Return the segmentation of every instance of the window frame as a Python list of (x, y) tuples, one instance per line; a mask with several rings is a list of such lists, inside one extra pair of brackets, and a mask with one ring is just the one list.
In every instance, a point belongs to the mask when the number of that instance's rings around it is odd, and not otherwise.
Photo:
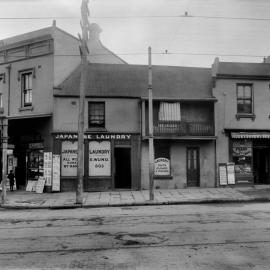
[[(32, 107), (33, 103), (33, 84), (34, 74), (32, 70), (28, 70), (20, 73), (21, 89), (21, 104), (22, 108), (27, 108)], [(26, 88), (24, 84), (25, 84), (25, 80), (26, 76), (28, 76), (31, 75), (31, 88)], [(27, 103), (25, 98), (28, 93), (28, 96), (30, 92), (31, 101)], [(28, 79), (29, 81), (29, 78)]]
[[(105, 101), (88, 101), (88, 128), (91, 129), (105, 129), (106, 119), (106, 110)], [(92, 115), (93, 117), (97, 117), (96, 120), (97, 121), (100, 119), (97, 118), (101, 117), (102, 117), (101, 119), (102, 123), (100, 124), (96, 124), (90, 122), (95, 120), (95, 119), (91, 119), (91, 110), (91, 105), (103, 105), (102, 112), (103, 113), (99, 114), (97, 112), (102, 110), (96, 110), (96, 113)]]
[[(241, 118), (252, 118), (253, 121), (255, 119), (254, 108), (254, 95), (253, 84), (251, 83), (237, 83), (236, 86), (236, 111), (237, 111), (236, 115), (236, 119), (238, 120)], [(245, 101), (250, 101), (250, 108), (251, 112), (240, 112), (239, 109), (239, 100), (243, 101), (243, 104), (245, 104)], [(248, 87), (249, 87), (250, 91), (250, 97), (245, 97), (245, 88)], [(239, 87), (243, 87), (243, 97), (239, 96)]]

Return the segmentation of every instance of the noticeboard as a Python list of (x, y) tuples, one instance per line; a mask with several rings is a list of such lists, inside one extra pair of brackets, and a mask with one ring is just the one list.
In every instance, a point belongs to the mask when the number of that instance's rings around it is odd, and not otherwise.
[(227, 174), (227, 164), (225, 163), (219, 163), (219, 184), (220, 186), (227, 185), (228, 181)]
[(44, 177), (39, 177), (39, 178), (36, 185), (36, 193), (43, 193), (44, 188), (45, 184), (46, 181)]
[(230, 185), (234, 185), (235, 183), (235, 164), (233, 163), (227, 163), (227, 176), (228, 184)]
[(47, 186), (51, 186), (52, 184), (52, 152), (44, 152), (44, 177), (46, 181), (45, 180), (45, 185)]
[(53, 171), (52, 169), (53, 173), (52, 186), (52, 191), (60, 191), (60, 155), (55, 155), (54, 153), (53, 158), (53, 163), (52, 161), (53, 165)]

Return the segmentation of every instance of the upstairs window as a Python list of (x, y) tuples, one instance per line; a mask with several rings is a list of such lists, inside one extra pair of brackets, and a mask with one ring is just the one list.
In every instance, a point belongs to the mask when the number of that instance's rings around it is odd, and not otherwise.
[(100, 128), (98, 127), (104, 128), (105, 126), (105, 102), (88, 102), (88, 127), (91, 128)]
[(253, 114), (253, 93), (252, 84), (237, 84), (237, 114), (243, 115), (247, 114), (248, 115)]
[(159, 121), (181, 121), (181, 117), (180, 102), (162, 102), (160, 103), (159, 114)]
[(21, 73), (21, 79), (22, 97), (22, 105), (23, 107), (27, 107), (32, 106), (32, 91), (33, 73), (31, 72)]

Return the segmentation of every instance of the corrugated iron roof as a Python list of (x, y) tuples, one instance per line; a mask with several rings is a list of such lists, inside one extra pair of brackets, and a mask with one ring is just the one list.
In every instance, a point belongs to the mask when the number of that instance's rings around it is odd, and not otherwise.
[[(86, 95), (93, 96), (110, 96), (133, 97), (140, 97), (147, 96), (148, 82), (148, 66), (140, 65), (104, 64), (97, 64), (89, 63), (87, 72)], [(153, 66), (153, 97), (160, 97), (195, 98), (201, 99), (206, 98), (213, 98), (212, 93), (212, 86), (211, 69), (205, 68), (184, 67), (162, 66)], [(78, 67), (66, 80), (57, 87), (55, 94), (63, 96), (75, 96), (79, 94), (80, 76), (80, 67)]]

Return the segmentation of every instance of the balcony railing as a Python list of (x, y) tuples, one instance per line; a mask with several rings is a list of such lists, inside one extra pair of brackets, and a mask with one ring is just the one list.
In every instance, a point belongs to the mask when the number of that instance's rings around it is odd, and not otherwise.
[(156, 123), (154, 123), (153, 132), (154, 130), (154, 135), (159, 136), (165, 135), (184, 136), (214, 136), (214, 124), (210, 122), (194, 122), (172, 121), (159, 121)]

